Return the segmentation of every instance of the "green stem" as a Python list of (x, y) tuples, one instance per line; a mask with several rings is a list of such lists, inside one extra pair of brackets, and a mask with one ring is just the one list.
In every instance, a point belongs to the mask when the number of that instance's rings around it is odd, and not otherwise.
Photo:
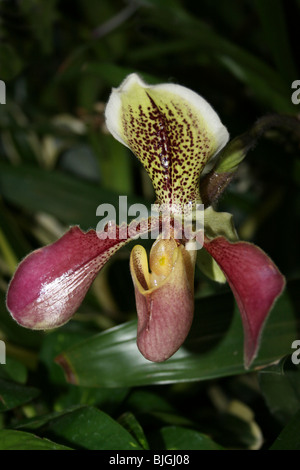
[(18, 264), (18, 261), (7, 240), (0, 227), (0, 250), (2, 253), (9, 269), (10, 273), (13, 274)]

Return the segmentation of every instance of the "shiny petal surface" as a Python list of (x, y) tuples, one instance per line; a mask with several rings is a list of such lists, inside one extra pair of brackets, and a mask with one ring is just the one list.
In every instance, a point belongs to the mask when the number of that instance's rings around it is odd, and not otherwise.
[(228, 132), (221, 122), (218, 116), (206, 100), (191, 90), (176, 84), (148, 85), (141, 80), (136, 74), (130, 74), (118, 89), (113, 90), (106, 108), (106, 121), (108, 129), (116, 139), (131, 149), (143, 164), (152, 181), (159, 203), (178, 206), (200, 200), (199, 187), (199, 177), (206, 164), (226, 143), (228, 139)]
[(143, 247), (137, 245), (132, 251), (130, 263), (131, 272), (135, 289), (136, 304), (138, 316), (137, 346), (146, 359), (155, 362), (161, 362), (172, 356), (179, 348), (186, 338), (192, 323), (194, 308), (193, 288), (194, 276), (195, 252), (185, 250), (183, 246), (176, 247), (173, 254), (171, 270), (165, 279), (151, 287), (147, 256)]
[[(118, 226), (115, 239), (108, 238), (100, 240), (95, 230), (91, 230), (86, 233), (82, 232), (79, 227), (72, 227), (64, 236), (54, 243), (35, 251), (26, 257), (20, 264), (14, 276), (11, 281), (7, 295), (7, 306), (13, 318), (22, 326), (33, 329), (48, 329), (60, 326), (68, 321), (78, 308), (92, 283), (101, 268), (118, 249), (130, 240), (129, 230), (126, 239), (118, 239)], [(149, 224), (147, 220), (141, 225), (141, 230), (148, 232)]]
[(245, 367), (249, 368), (257, 353), (260, 338), (263, 326), (268, 314), (277, 298), (281, 293), (285, 284), (284, 278), (270, 258), (260, 249), (254, 245), (246, 242), (239, 242), (231, 243), (223, 237), (218, 237), (212, 240), (205, 239), (204, 248), (210, 253), (220, 266), (226, 277), (236, 299), (241, 314), (245, 336), (244, 343), (244, 355)]

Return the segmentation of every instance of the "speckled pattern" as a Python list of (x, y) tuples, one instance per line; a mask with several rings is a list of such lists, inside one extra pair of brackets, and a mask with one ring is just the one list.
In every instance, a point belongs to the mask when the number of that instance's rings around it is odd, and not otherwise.
[(199, 178), (204, 166), (215, 151), (216, 143), (203, 121), (199, 120), (199, 112), (195, 110), (189, 102), (169, 92), (155, 89), (144, 89), (140, 87), (133, 87), (133, 91), (128, 92), (122, 96), (122, 106), (121, 125), (124, 140), (143, 164), (152, 181), (159, 203), (177, 205), (189, 204), (201, 201), (199, 191)]

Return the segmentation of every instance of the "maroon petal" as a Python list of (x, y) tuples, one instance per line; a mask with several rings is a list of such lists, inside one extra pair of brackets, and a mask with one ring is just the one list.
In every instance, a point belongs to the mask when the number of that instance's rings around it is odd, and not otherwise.
[[(138, 318), (137, 344), (140, 351), (146, 359), (155, 362), (162, 362), (172, 356), (179, 348), (187, 337), (192, 323), (194, 310), (194, 272), (196, 253), (185, 249), (181, 244), (178, 248), (175, 241), (171, 240), (159, 240), (160, 245), (154, 244), (150, 253), (150, 266), (152, 273), (148, 273), (148, 264), (146, 252), (142, 246), (135, 246), (131, 253), (130, 266), (134, 285)], [(164, 270), (166, 275), (160, 276)], [(166, 264), (164, 269), (161, 265)], [(155, 246), (160, 248), (154, 250)]]
[[(126, 239), (119, 239), (118, 226), (115, 238), (100, 239), (94, 229), (84, 233), (77, 226), (72, 228), (56, 242), (33, 252), (24, 259), (19, 266), (10, 284), (7, 296), (7, 306), (13, 318), (22, 326), (33, 329), (47, 329), (56, 327), (66, 323), (77, 310), (93, 281), (101, 268), (116, 251), (130, 240), (129, 229)], [(148, 221), (144, 221), (143, 231), (148, 232)]]
[(245, 367), (249, 368), (257, 353), (260, 338), (263, 326), (267, 316), (271, 309), (276, 299), (281, 293), (285, 284), (284, 278), (275, 265), (271, 260), (261, 249), (250, 243), (244, 242), (239, 242), (231, 243), (223, 237), (218, 237), (211, 240), (206, 239), (204, 246), (220, 266), (226, 277), (236, 299), (242, 318), (245, 336), (244, 345), (244, 353)]

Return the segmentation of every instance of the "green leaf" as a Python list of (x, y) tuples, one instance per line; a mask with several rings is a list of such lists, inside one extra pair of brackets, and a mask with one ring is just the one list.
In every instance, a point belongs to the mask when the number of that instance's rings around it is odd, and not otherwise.
[[(17, 428), (23, 428), (32, 430), (42, 428), (47, 435), (56, 440), (62, 441), (66, 444), (79, 449), (100, 450), (139, 450), (142, 448), (137, 441), (132, 432), (127, 431), (127, 425), (124, 427), (113, 419), (107, 414), (91, 406), (80, 406), (78, 405), (65, 410), (35, 417), (19, 424)], [(143, 432), (136, 420), (134, 424), (130, 419), (132, 431), (133, 427), (138, 438), (142, 440)], [(144, 438), (144, 446), (147, 442)]]
[(77, 448), (93, 450), (137, 450), (142, 449), (128, 431), (127, 431), (107, 414), (93, 407), (84, 407), (67, 413), (51, 422), (48, 427), (48, 431), (63, 440), (67, 443)]
[(11, 274), (13, 274), (17, 266), (17, 260), (9, 242), (8, 241), (0, 227), (0, 254), (2, 254), (6, 265)]
[(285, 424), (291, 419), (300, 408), (300, 365), (297, 366), (292, 363), (290, 356), (289, 356), (282, 359), (279, 363), (263, 369), (258, 375), (260, 387), (265, 400), (270, 411), (280, 423)]
[(10, 80), (14, 78), (18, 75), (21, 70), (23, 65), (21, 60), (16, 52), (11, 45), (2, 42), (0, 45), (0, 61), (1, 79), (6, 80)]
[(131, 67), (126, 67), (118, 65), (114, 63), (102, 62), (89, 62), (84, 69), (84, 74), (90, 74), (97, 77), (98, 79), (102, 79), (108, 86), (113, 87), (118, 87), (120, 84), (129, 74), (134, 72), (142, 76), (145, 81), (151, 83), (159, 83), (162, 81), (153, 75), (138, 70)]
[(47, 439), (42, 439), (32, 434), (26, 432), (13, 430), (0, 430), (0, 450), (71, 450), (71, 449), (62, 445), (53, 442)]
[[(99, 186), (92, 183), (87, 183), (75, 178), (56, 172), (49, 172), (35, 167), (27, 166), (12, 167), (4, 163), (0, 162), (0, 193), (7, 201), (16, 205), (32, 213), (39, 211), (45, 212), (55, 216), (61, 221), (68, 225), (79, 225), (84, 230), (91, 228), (95, 228), (100, 219), (96, 215), (97, 206), (103, 203), (108, 203), (118, 208), (119, 200), (118, 195), (112, 191), (104, 190)], [(135, 202), (142, 202), (137, 199), (128, 198), (128, 206)]]
[(19, 383), (23, 384), (26, 382), (27, 376), (27, 370), (25, 366), (21, 363), (15, 359), (7, 355), (6, 358), (6, 362), (5, 366), (1, 367), (0, 365), (0, 377), (4, 377), (3, 378), (12, 380)]
[(31, 387), (29, 387), (12, 382), (7, 381), (0, 378), (0, 411), (6, 411), (17, 407), (32, 400), (37, 397), (40, 393), (38, 389)]
[[(132, 168), (131, 170), (132, 157), (126, 148), (117, 141), (110, 136), (112, 135), (107, 135), (102, 138), (99, 144), (100, 150), (102, 157), (100, 161), (101, 173), (103, 180), (103, 185), (121, 195), (128, 194), (132, 191)], [(115, 171), (117, 167), (119, 171)]]
[(9, 240), (9, 244), (13, 251), (17, 259), (23, 258), (30, 250), (30, 245), (25, 238), (21, 231), (17, 221), (13, 215), (5, 208), (4, 204), (0, 200), (0, 229), (7, 240)]
[(154, 412), (172, 413), (176, 413), (174, 407), (160, 394), (158, 389), (156, 393), (154, 391), (147, 389), (141, 389), (133, 389), (130, 394), (126, 401), (126, 405), (129, 409), (134, 410), (134, 414), (144, 414)]
[[(237, 374), (245, 373), (243, 362), (243, 333), (240, 315), (231, 293), (199, 299), (195, 300), (195, 317), (189, 336), (185, 343), (173, 357), (162, 363), (153, 363), (143, 358), (136, 346), (136, 321), (129, 322), (96, 335), (71, 348), (60, 355), (56, 360), (65, 370), (67, 380), (72, 383), (85, 386), (108, 387), (117, 387), (168, 383), (185, 381), (204, 380)], [(300, 293), (299, 282), (291, 283), (288, 289), (277, 302), (269, 317), (262, 336), (260, 350), (252, 368), (266, 366), (290, 352), (292, 341), (298, 336), (297, 327), (299, 323), (295, 318), (296, 310), (291, 300), (298, 306)]]
[(76, 326), (70, 323), (46, 335), (42, 344), (39, 354), (41, 361), (47, 368), (50, 379), (52, 383), (65, 383), (65, 381), (61, 370), (54, 361), (55, 357), (62, 351), (67, 348), (90, 336), (91, 332), (81, 329), (77, 329)]
[(262, 25), (265, 40), (273, 56), (274, 62), (279, 73), (286, 79), (286, 83), (289, 84), (297, 77), (297, 71), (294, 64), (289, 41), (287, 27), (285, 19), (285, 13), (282, 2), (281, 0), (264, 0), (263, 2), (259, 0), (255, 0), (254, 4)]
[(146, 437), (142, 428), (140, 424), (134, 415), (130, 412), (126, 412), (121, 415), (118, 420), (119, 423), (132, 435), (142, 448), (148, 450), (149, 446)]
[(80, 387), (69, 385), (68, 391), (59, 397), (56, 401), (54, 407), (57, 410), (62, 410), (78, 404), (83, 405), (97, 406), (107, 413), (112, 414), (118, 409), (128, 394), (128, 388), (117, 388), (113, 389), (89, 387)]
[(15, 429), (24, 429), (27, 431), (33, 431), (38, 429), (42, 427), (45, 428), (49, 423), (55, 419), (64, 415), (68, 412), (74, 411), (83, 405), (76, 405), (62, 411), (56, 411), (45, 414), (39, 415), (29, 418), (24, 419), (15, 425)]
[[(223, 447), (214, 442), (210, 437), (197, 431), (191, 429), (183, 428), (176, 426), (168, 426), (162, 428), (159, 432), (156, 440), (163, 443), (163, 447), (159, 447), (160, 449), (165, 450), (222, 450)], [(181, 462), (184, 463), (184, 460)]]
[(291, 420), (285, 427), (271, 447), (270, 450), (300, 450), (300, 441), (299, 437), (300, 421), (300, 412), (299, 410)]
[(20, 4), (19, 7), (24, 15), (26, 16), (27, 20), (31, 27), (32, 32), (36, 39), (36, 43), (42, 50), (47, 55), (51, 53), (54, 44), (53, 37), (53, 31), (52, 31), (54, 23), (58, 18), (58, 15), (56, 9), (57, 0), (51, 0), (44, 4), (42, 10), (38, 0), (29, 0)]
[[(185, 41), (191, 41), (186, 50), (190, 53), (194, 48), (195, 60), (199, 57), (213, 58), (232, 73), (237, 79), (244, 83), (260, 102), (278, 112), (295, 112), (289, 99), (286, 98), (286, 86), (280, 74), (267, 64), (265, 60), (261, 60), (258, 56), (249, 52), (244, 48), (213, 30), (206, 22), (185, 12), (178, 12), (170, 8), (163, 12), (159, 6), (147, 20), (159, 26), (161, 30), (166, 31), (170, 34), (176, 34), (176, 39), (180, 38)], [(140, 50), (141, 57), (147, 58), (145, 51)]]
[(34, 167), (13, 167), (0, 163), (0, 191), (3, 197), (8, 201), (33, 213), (37, 211), (42, 211), (55, 216), (65, 223), (71, 225), (78, 224), (84, 229), (96, 226), (96, 209), (99, 204), (103, 202), (113, 202), (116, 207), (118, 201), (117, 197), (107, 193), (103, 193), (100, 188), (92, 184), (87, 184), (63, 174), (52, 172), (47, 172)]
[(234, 399), (229, 401), (227, 406), (215, 416), (211, 416), (209, 423), (209, 428), (215, 440), (223, 446), (227, 448), (244, 449), (260, 449), (263, 442), (262, 432), (255, 420), (254, 412), (244, 403)]

